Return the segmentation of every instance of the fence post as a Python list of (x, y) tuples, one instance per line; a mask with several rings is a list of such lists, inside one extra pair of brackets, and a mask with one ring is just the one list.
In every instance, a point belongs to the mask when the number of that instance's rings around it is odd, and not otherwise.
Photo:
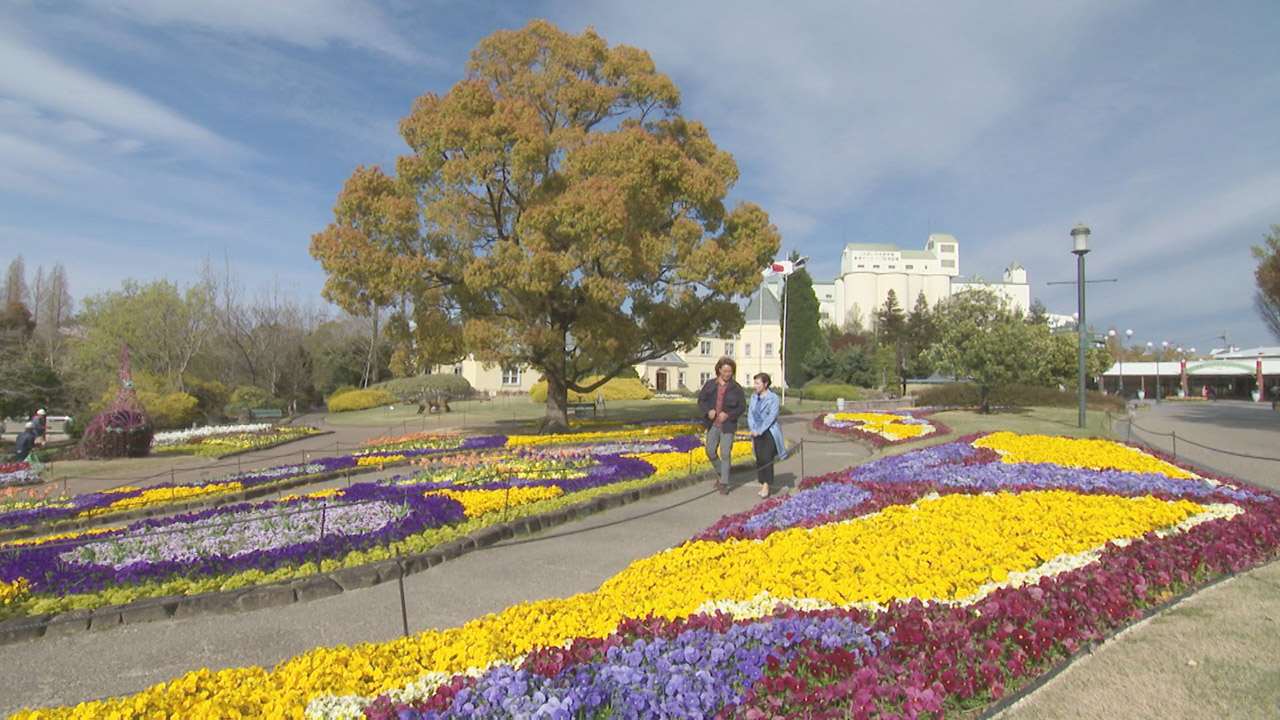
[(409, 637), (409, 632), (407, 618), (407, 608), (405, 596), (404, 581), (405, 567), (401, 559), (397, 556), (396, 561), (400, 569), (398, 576), (399, 595), (402, 620), (402, 632), (404, 637)]
[(319, 532), (319, 542), (323, 542), (325, 531), (325, 526), (327, 514), (327, 500), (322, 502)]
[(798, 453), (800, 457), (801, 471), (801, 481), (806, 477), (805, 464), (805, 441), (801, 439), (800, 444), (798, 449)]
[(1176, 430), (1171, 433), (1172, 439), (1173, 457), (1176, 461), (1177, 457), (1177, 441)]

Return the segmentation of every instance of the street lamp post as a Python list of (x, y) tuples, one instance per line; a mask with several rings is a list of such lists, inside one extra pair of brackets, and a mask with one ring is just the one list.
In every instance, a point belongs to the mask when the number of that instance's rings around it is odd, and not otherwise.
[(1080, 223), (1070, 233), (1073, 239), (1073, 254), (1077, 255), (1078, 277), (1077, 281), (1078, 293), (1078, 320), (1077, 324), (1078, 346), (1077, 358), (1078, 362), (1078, 400), (1079, 428), (1086, 428), (1086, 341), (1087, 333), (1085, 283), (1085, 255), (1089, 252), (1088, 239), (1091, 232), (1089, 228)]
[(1160, 383), (1161, 378), (1160, 367), (1160, 363), (1164, 354), (1166, 353), (1169, 345), (1169, 341), (1161, 341), (1161, 351), (1157, 358), (1156, 395), (1156, 401), (1157, 403), (1161, 402)]
[(1114, 329), (1108, 331), (1109, 335), (1116, 339), (1119, 349), (1118, 353), (1120, 373), (1118, 391), (1122, 399), (1124, 398), (1124, 375), (1123, 366), (1124, 342), (1126, 338), (1131, 340), (1134, 333), (1133, 329), (1127, 329), (1122, 335)]

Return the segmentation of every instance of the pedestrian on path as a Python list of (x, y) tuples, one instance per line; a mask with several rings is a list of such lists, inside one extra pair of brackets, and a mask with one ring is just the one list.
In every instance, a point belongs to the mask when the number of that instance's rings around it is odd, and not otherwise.
[(728, 357), (722, 357), (715, 365), (716, 377), (708, 380), (699, 393), (698, 406), (703, 415), (702, 422), (707, 429), (706, 438), (706, 453), (718, 476), (714, 486), (721, 495), (728, 495), (727, 486), (731, 464), (732, 448), (738, 420), (746, 412), (747, 404), (744, 390), (735, 380), (736, 362)]
[(38, 432), (33, 422), (26, 422), (23, 431), (16, 437), (14, 448), (14, 456), (17, 462), (25, 461), (33, 449), (38, 436)]
[(774, 477), (775, 459), (785, 459), (787, 455), (778, 418), (780, 407), (780, 398), (771, 389), (771, 377), (763, 372), (755, 375), (753, 379), (754, 392), (750, 399), (748, 413), (748, 426), (752, 439), (757, 471), (757, 477), (760, 484), (759, 496), (766, 499), (769, 495)]

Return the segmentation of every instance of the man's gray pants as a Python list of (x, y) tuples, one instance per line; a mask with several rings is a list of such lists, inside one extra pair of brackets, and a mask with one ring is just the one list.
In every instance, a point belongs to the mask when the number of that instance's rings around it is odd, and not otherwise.
[(706, 441), (706, 453), (714, 469), (719, 475), (719, 483), (727, 485), (730, 472), (732, 448), (734, 440), (735, 427), (726, 425), (722, 427), (713, 426), (707, 430)]

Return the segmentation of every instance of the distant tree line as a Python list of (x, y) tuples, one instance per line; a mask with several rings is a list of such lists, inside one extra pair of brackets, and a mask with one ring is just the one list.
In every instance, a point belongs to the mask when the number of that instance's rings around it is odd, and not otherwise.
[(275, 282), (249, 293), (227, 262), (220, 267), (206, 261), (198, 281), (183, 285), (166, 280), (123, 280), (119, 289), (94, 293), (75, 303), (62, 264), (38, 268), (30, 282), (22, 256), (10, 260), (0, 290), (0, 416), (23, 417), (39, 407), (84, 418), (103, 408), (115, 394), (121, 341), (129, 348), (137, 394), (160, 427), (180, 427), (209, 420), (236, 419), (246, 409), (318, 404), (338, 386), (362, 387), (391, 377), (389, 344), (384, 332), (375, 338), (369, 328), (370, 320), (343, 313), (334, 315), (302, 301)]

